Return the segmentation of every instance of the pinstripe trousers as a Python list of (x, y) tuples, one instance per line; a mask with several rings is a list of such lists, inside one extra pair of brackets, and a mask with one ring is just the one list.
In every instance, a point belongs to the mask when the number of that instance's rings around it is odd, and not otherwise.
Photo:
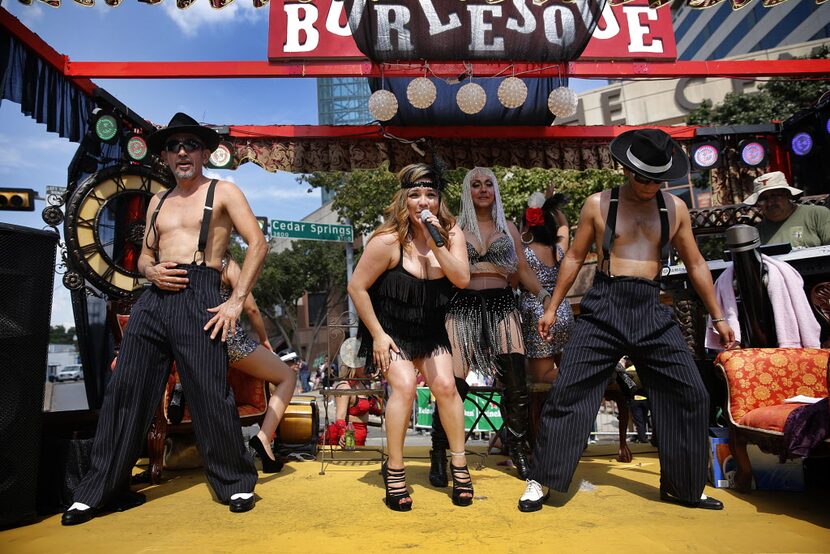
[(253, 491), (257, 476), (253, 460), (245, 447), (233, 393), (227, 381), (227, 356), (224, 342), (211, 339), (203, 328), (211, 316), (207, 309), (223, 303), (219, 293), (220, 273), (212, 268), (194, 265), (180, 265), (188, 271), (189, 286), (182, 291), (169, 292), (153, 287), (145, 291), (133, 307), (123, 339), (115, 370), (107, 387), (94, 439), (89, 470), (74, 493), (74, 501), (101, 508), (113, 492), (127, 479), (138, 457), (153, 416), (164, 391), (172, 361), (175, 360), (192, 417), (197, 446), (205, 465), (207, 479), (220, 502), (227, 502), (232, 494)]
[(709, 396), (678, 325), (671, 317), (671, 309), (659, 303), (659, 282), (631, 277), (610, 277), (598, 272), (592, 287), (582, 299), (580, 313), (572, 335), (564, 350), (560, 371), (543, 408), (531, 473), (532, 479), (561, 492), (567, 491), (594, 420), (605, 388), (619, 359), (625, 354), (633, 361), (651, 402), (654, 426), (659, 436), (659, 458), (661, 469), (661, 489), (681, 499), (693, 502), (698, 501), (705, 485), (708, 456), (707, 435)]

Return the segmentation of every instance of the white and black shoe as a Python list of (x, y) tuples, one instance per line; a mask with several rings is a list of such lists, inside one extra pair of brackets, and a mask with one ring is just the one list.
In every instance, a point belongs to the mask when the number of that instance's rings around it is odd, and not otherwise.
[(549, 496), (549, 489), (543, 486), (535, 480), (528, 479), (526, 488), (518, 503), (518, 507), (521, 512), (532, 512), (540, 510)]

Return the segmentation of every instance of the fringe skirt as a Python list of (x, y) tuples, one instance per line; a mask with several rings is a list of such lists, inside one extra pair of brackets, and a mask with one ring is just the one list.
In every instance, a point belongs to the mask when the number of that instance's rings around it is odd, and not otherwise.
[(474, 290), (467, 289), (458, 291), (451, 301), (447, 314), (447, 328), (452, 346), (454, 368), (461, 378), (471, 370), (486, 376), (496, 376), (496, 357), (504, 354), (525, 353), (521, 327), (521, 321), (515, 297), (510, 287), (494, 289)]

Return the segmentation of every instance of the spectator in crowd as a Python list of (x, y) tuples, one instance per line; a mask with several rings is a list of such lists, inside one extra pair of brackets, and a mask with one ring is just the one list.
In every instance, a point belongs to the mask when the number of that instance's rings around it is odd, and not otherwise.
[(796, 202), (796, 197), (802, 194), (802, 190), (790, 186), (784, 174), (779, 171), (764, 174), (754, 180), (754, 191), (743, 203), (758, 207), (764, 220), (757, 226), (762, 244), (790, 243), (793, 248), (813, 247), (830, 244), (830, 210), (824, 206), (812, 205), (801, 205)]

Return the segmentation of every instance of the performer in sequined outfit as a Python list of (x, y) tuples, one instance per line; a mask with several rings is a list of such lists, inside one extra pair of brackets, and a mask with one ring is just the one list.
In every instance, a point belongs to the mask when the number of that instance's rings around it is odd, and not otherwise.
[[(547, 199), (539, 192), (531, 195), (524, 217), (522, 240), (527, 261), (542, 285), (551, 294), (555, 287), (559, 270), (559, 265), (567, 248), (567, 221), (559, 208), (567, 201), (562, 194), (556, 194)], [(551, 332), (552, 340), (549, 342), (542, 339), (537, 330), (538, 321), (545, 309), (532, 293), (525, 290), (520, 297), (519, 306), (522, 317), (522, 327), (526, 350), (527, 368), (533, 383), (551, 383), (555, 380), (558, 370), (558, 358), (569, 338), (574, 319), (570, 304), (566, 299), (558, 306), (556, 323)]]
[[(524, 359), (525, 352), (517, 303), (507, 277), (517, 272), (521, 283), (529, 290), (539, 294), (539, 300), (544, 302), (550, 295), (541, 285), (526, 261), (516, 226), (506, 221), (495, 176), (489, 168), (474, 168), (464, 177), (459, 225), (464, 231), (471, 275), (470, 285), (465, 289), (456, 291), (447, 313), (447, 328), (453, 348), (453, 361), (458, 389), (465, 397), (468, 387), (464, 379), (469, 371), (496, 377), (504, 384), (502, 407), (510, 455), (521, 478), (525, 478), (529, 470), (527, 461), (528, 397)], [(433, 417), (430, 481), (434, 486), (446, 486), (446, 441), (442, 426), (443, 415), (437, 407)]]
[[(267, 409), (258, 433), (250, 439), (249, 446), (256, 451), (262, 462), (262, 473), (277, 473), (284, 467), (282, 461), (276, 459), (271, 446), (275, 432), (290, 401), (296, 385), (296, 373), (274, 353), (269, 341), (260, 312), (252, 294), (248, 294), (244, 303), (244, 309), (253, 328), (259, 336), (260, 344), (249, 338), (237, 319), (235, 334), (229, 334), (226, 342), (229, 366), (262, 380), (273, 384), (275, 388), (269, 400)], [(222, 271), (220, 293), (223, 300), (228, 298), (236, 284), (240, 273), (240, 266), (227, 253), (222, 261)]]
[[(403, 457), (403, 444), (416, 394), (416, 369), (423, 375), (444, 414), (449, 442), (452, 449), (453, 504), (469, 506), (473, 499), (473, 489), (464, 451), (464, 418), (462, 402), (454, 382), (450, 342), (444, 324), (447, 305), (453, 285), (464, 288), (468, 284), (470, 276), (463, 234), (441, 199), (442, 184), (434, 169), (427, 164), (411, 164), (397, 174), (401, 187), (384, 213), (384, 222), (374, 233), (367, 244), (348, 285), (348, 290), (360, 318), (358, 336), (361, 340), (360, 356), (366, 358), (366, 373), (381, 370), (391, 387), (386, 409), (386, 430), (389, 456), (382, 469), (386, 490), (386, 505), (394, 511), (409, 511), (413, 502), (406, 487)], [(440, 235), (444, 245), (439, 247), (431, 236), (421, 216), (424, 211), (428, 221)]]

